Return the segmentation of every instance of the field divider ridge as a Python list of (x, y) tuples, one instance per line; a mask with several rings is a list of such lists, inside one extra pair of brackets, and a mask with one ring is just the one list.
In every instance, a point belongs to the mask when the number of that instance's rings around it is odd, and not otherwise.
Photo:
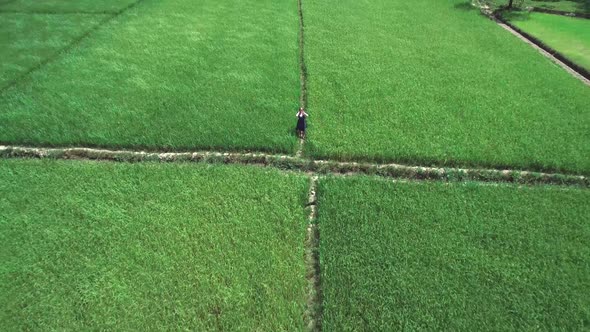
[(312, 175), (310, 178), (310, 186), (308, 200), (306, 206), (309, 210), (308, 224), (306, 229), (305, 250), (306, 279), (307, 283), (306, 288), (307, 293), (306, 308), (304, 315), (304, 322), (305, 326), (308, 331), (322, 331), (322, 296), (319, 249), (320, 232), (319, 227), (316, 221), (317, 217), (317, 188), (318, 176)]
[[(135, 7), (145, 0), (138, 0), (111, 14), (106, 14), (107, 17), (99, 21), (98, 24), (74, 39), (64, 47), (57, 51), (51, 56), (44, 59), (36, 65), (30, 68), (15, 78), (0, 86), (0, 94), (16, 85), (25, 79), (31, 74), (59, 58), (73, 49), (95, 32), (127, 11)], [(97, 13), (95, 15), (102, 15)]]
[[(305, 43), (304, 36), (305, 24), (304, 26), (303, 7), (302, 0), (297, 0), (298, 10), (299, 30), (298, 34), (299, 58), (300, 84), (300, 99), (299, 101), (300, 107), (306, 110), (307, 108), (307, 68), (305, 62), (305, 54), (304, 47)], [(296, 157), (302, 157), (305, 141), (305, 139), (299, 139), (299, 142), (297, 150), (295, 154)]]
[(0, 145), (0, 158), (33, 158), (94, 160), (122, 162), (192, 162), (255, 165), (275, 168), (288, 171), (299, 171), (316, 174), (345, 174), (349, 175), (360, 174), (415, 180), (435, 180), (451, 182), (476, 181), (483, 182), (503, 182), (534, 185), (572, 185), (584, 187), (590, 187), (590, 178), (582, 175), (577, 175), (506, 169), (467, 168), (414, 166), (392, 163), (381, 164), (366, 162), (348, 162), (328, 160), (317, 160), (286, 155), (251, 152), (223, 152), (207, 151), (185, 152), (154, 152), (100, 149), (80, 147), (62, 148), (54, 148), (11, 146)]
[(482, 14), (495, 22), (501, 27), (535, 49), (544, 56), (584, 83), (585, 85), (590, 86), (590, 72), (579, 66), (560, 53), (546, 45), (538, 39), (523, 31), (504, 19), (499, 11), (493, 11), (487, 7), (479, 7)]
[(572, 18), (590, 19), (590, 13), (569, 12), (567, 11), (555, 10), (546, 8), (538, 7), (532, 7), (531, 10), (533, 12), (548, 13), (546, 14), (558, 15)]

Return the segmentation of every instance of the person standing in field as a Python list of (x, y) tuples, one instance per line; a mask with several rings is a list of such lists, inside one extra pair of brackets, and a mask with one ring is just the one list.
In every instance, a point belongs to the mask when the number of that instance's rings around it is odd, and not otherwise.
[(306, 118), (308, 115), (304, 110), (303, 108), (300, 108), (296, 115), (298, 119), (296, 130), (297, 130), (297, 134), (300, 139), (304, 139), (305, 138), (306, 124)]

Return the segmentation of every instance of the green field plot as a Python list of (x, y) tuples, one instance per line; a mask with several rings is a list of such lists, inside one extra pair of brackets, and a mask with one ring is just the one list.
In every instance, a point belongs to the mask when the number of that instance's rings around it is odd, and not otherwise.
[(0, 94), (0, 142), (16, 144), (75, 145), (181, 150), (189, 149), (260, 150), (278, 152), (293, 152), (297, 141), (293, 131), (299, 98), (298, 33), (297, 2), (284, 0), (243, 1), (217, 0), (196, 1), (178, 0), (174, 1), (144, 1), (102, 27), (65, 56), (34, 72), (27, 81)]
[(4, 87), (9, 83), (45, 61), (54, 57), (65, 47), (98, 24), (105, 17), (101, 15), (39, 15), (0, 13), (0, 89)]
[(516, 27), (537, 38), (550, 47), (559, 52), (574, 62), (587, 69), (590, 70), (590, 20), (579, 18), (573, 18), (557, 15), (538, 13), (530, 13), (509, 13), (506, 16)]
[(324, 297), (324, 331), (453, 330), (476, 331), (548, 330), (587, 330), (590, 319), (590, 252), (589, 191), (575, 188), (545, 187), (488, 186), (475, 184), (415, 183), (397, 183), (369, 178), (333, 179), (319, 180), (318, 222), (321, 230), (320, 251)]
[(0, 12), (5, 11), (34, 12), (65, 13), (83, 12), (86, 13), (115, 13), (137, 2), (138, 0), (59, 0), (7, 0), (3, 1), (0, 1)]
[(590, 119), (588, 108), (590, 89), (532, 48), (491, 21), (463, 1), (400, 1), (381, 0), (369, 2), (328, 0), (305, 2), (305, 51), (309, 77), (308, 81), (310, 122), (308, 146), (311, 156), (349, 160), (395, 161), (428, 165), (455, 165), (521, 168), (583, 173), (590, 173)]
[[(586, 0), (574, 0), (570, 1), (564, 0), (527, 0), (521, 1), (517, 0), (513, 2), (513, 6), (519, 6), (522, 8), (533, 7), (553, 10), (565, 12), (580, 13), (590, 13), (590, 1)], [(493, 7), (506, 6), (508, 5), (509, 0), (489, 0), (485, 2), (490, 3)]]
[(0, 325), (5, 331), (28, 330), (216, 330), (281, 331), (303, 329), (305, 269), (303, 262), (305, 215), (303, 206), (308, 184), (307, 178), (258, 168), (180, 164), (129, 164), (26, 160), (0, 160), (0, 316)]
[(535, 7), (566, 12), (585, 13), (590, 13), (590, 2), (587, 0), (571, 0), (573, 1), (561, 0), (556, 1), (554, 0), (525, 0), (524, 3), (526, 7)]

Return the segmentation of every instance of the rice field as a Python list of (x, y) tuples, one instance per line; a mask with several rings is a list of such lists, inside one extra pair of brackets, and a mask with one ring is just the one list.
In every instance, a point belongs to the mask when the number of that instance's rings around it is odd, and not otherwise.
[[(590, 193), (586, 176), (590, 175), (590, 88), (487, 18), (465, 0), (340, 0), (37, 0), (0, 0), (0, 285), (0, 326), (2, 330), (188, 330), (203, 331), (584, 330), (590, 328), (590, 223)], [(585, 62), (586, 26), (578, 21), (535, 14), (512, 21), (581, 63)], [(309, 129), (303, 142), (295, 138), (296, 110), (307, 103)], [(559, 0), (554, 7), (579, 4)], [(443, 169), (449, 167), (495, 169), (491, 170)], [(35, 148), (66, 147), (54, 151)]]
[(60, 50), (64, 48), (99, 24), (104, 17), (103, 15), (34, 15), (18, 13), (4, 13), (0, 12), (0, 68), (0, 89), (4, 88), (14, 81), (48, 60), (59, 56)]
[(364, 177), (348, 179), (334, 178), (319, 181), (318, 216), (322, 281), (324, 300), (323, 331), (437, 330), (503, 331), (512, 330), (583, 330), (588, 328), (590, 301), (586, 295), (590, 290), (590, 251), (587, 244), (590, 240), (590, 226), (588, 222), (590, 193), (586, 190), (549, 187), (484, 186), (480, 184), (402, 183)]
[(569, 17), (539, 13), (524, 13), (515, 12), (507, 14), (507, 17), (516, 27), (537, 38), (553, 49), (559, 52), (575, 63), (585, 68), (590, 71), (590, 20), (586, 19)]
[[(533, 7), (564, 12), (573, 13), (586, 14), (590, 13), (590, 3), (586, 0), (515, 0), (513, 3), (514, 6), (526, 9), (526, 8)], [(508, 5), (509, 0), (487, 0), (486, 2), (492, 5), (493, 7), (506, 6)]]
[(0, 12), (12, 12), (35, 13), (39, 14), (46, 13), (79, 13), (98, 14), (102, 13), (107, 14), (114, 14), (122, 10), (126, 7), (138, 2), (138, 0), (103, 0), (99, 1), (93, 0), (33, 0), (2, 0), (0, 3)]
[(303, 325), (305, 271), (303, 263), (305, 215), (303, 207), (308, 181), (306, 177), (256, 168), (183, 164), (127, 164), (68, 161), (0, 160), (0, 324), (3, 330), (248, 330), (266, 331), (301, 330)]
[(344, 160), (394, 161), (421, 165), (499, 167), (580, 173), (587, 174), (590, 170), (590, 158), (588, 104), (590, 89), (517, 38), (482, 16), (477, 10), (460, 0), (438, 1), (417, 0), (412, 2), (381, 0), (368, 2), (327, 0), (306, 2), (304, 8), (306, 21), (305, 52), (309, 75), (308, 82), (310, 119), (308, 150), (313, 157)]
[(295, 149), (297, 140), (293, 132), (294, 113), (299, 102), (298, 27), (297, 4), (292, 1), (168, 1), (145, 0), (110, 20), (64, 55), (40, 68), (12, 87), (0, 93), (0, 143), (54, 146), (93, 146), (161, 150), (186, 150), (209, 149), (269, 151), (289, 153)]

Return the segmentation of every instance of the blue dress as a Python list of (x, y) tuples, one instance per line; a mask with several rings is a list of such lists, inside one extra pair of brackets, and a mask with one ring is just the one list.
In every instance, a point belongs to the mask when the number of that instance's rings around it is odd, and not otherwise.
[(301, 131), (305, 131), (306, 127), (306, 116), (304, 115), (298, 115), (297, 130)]

